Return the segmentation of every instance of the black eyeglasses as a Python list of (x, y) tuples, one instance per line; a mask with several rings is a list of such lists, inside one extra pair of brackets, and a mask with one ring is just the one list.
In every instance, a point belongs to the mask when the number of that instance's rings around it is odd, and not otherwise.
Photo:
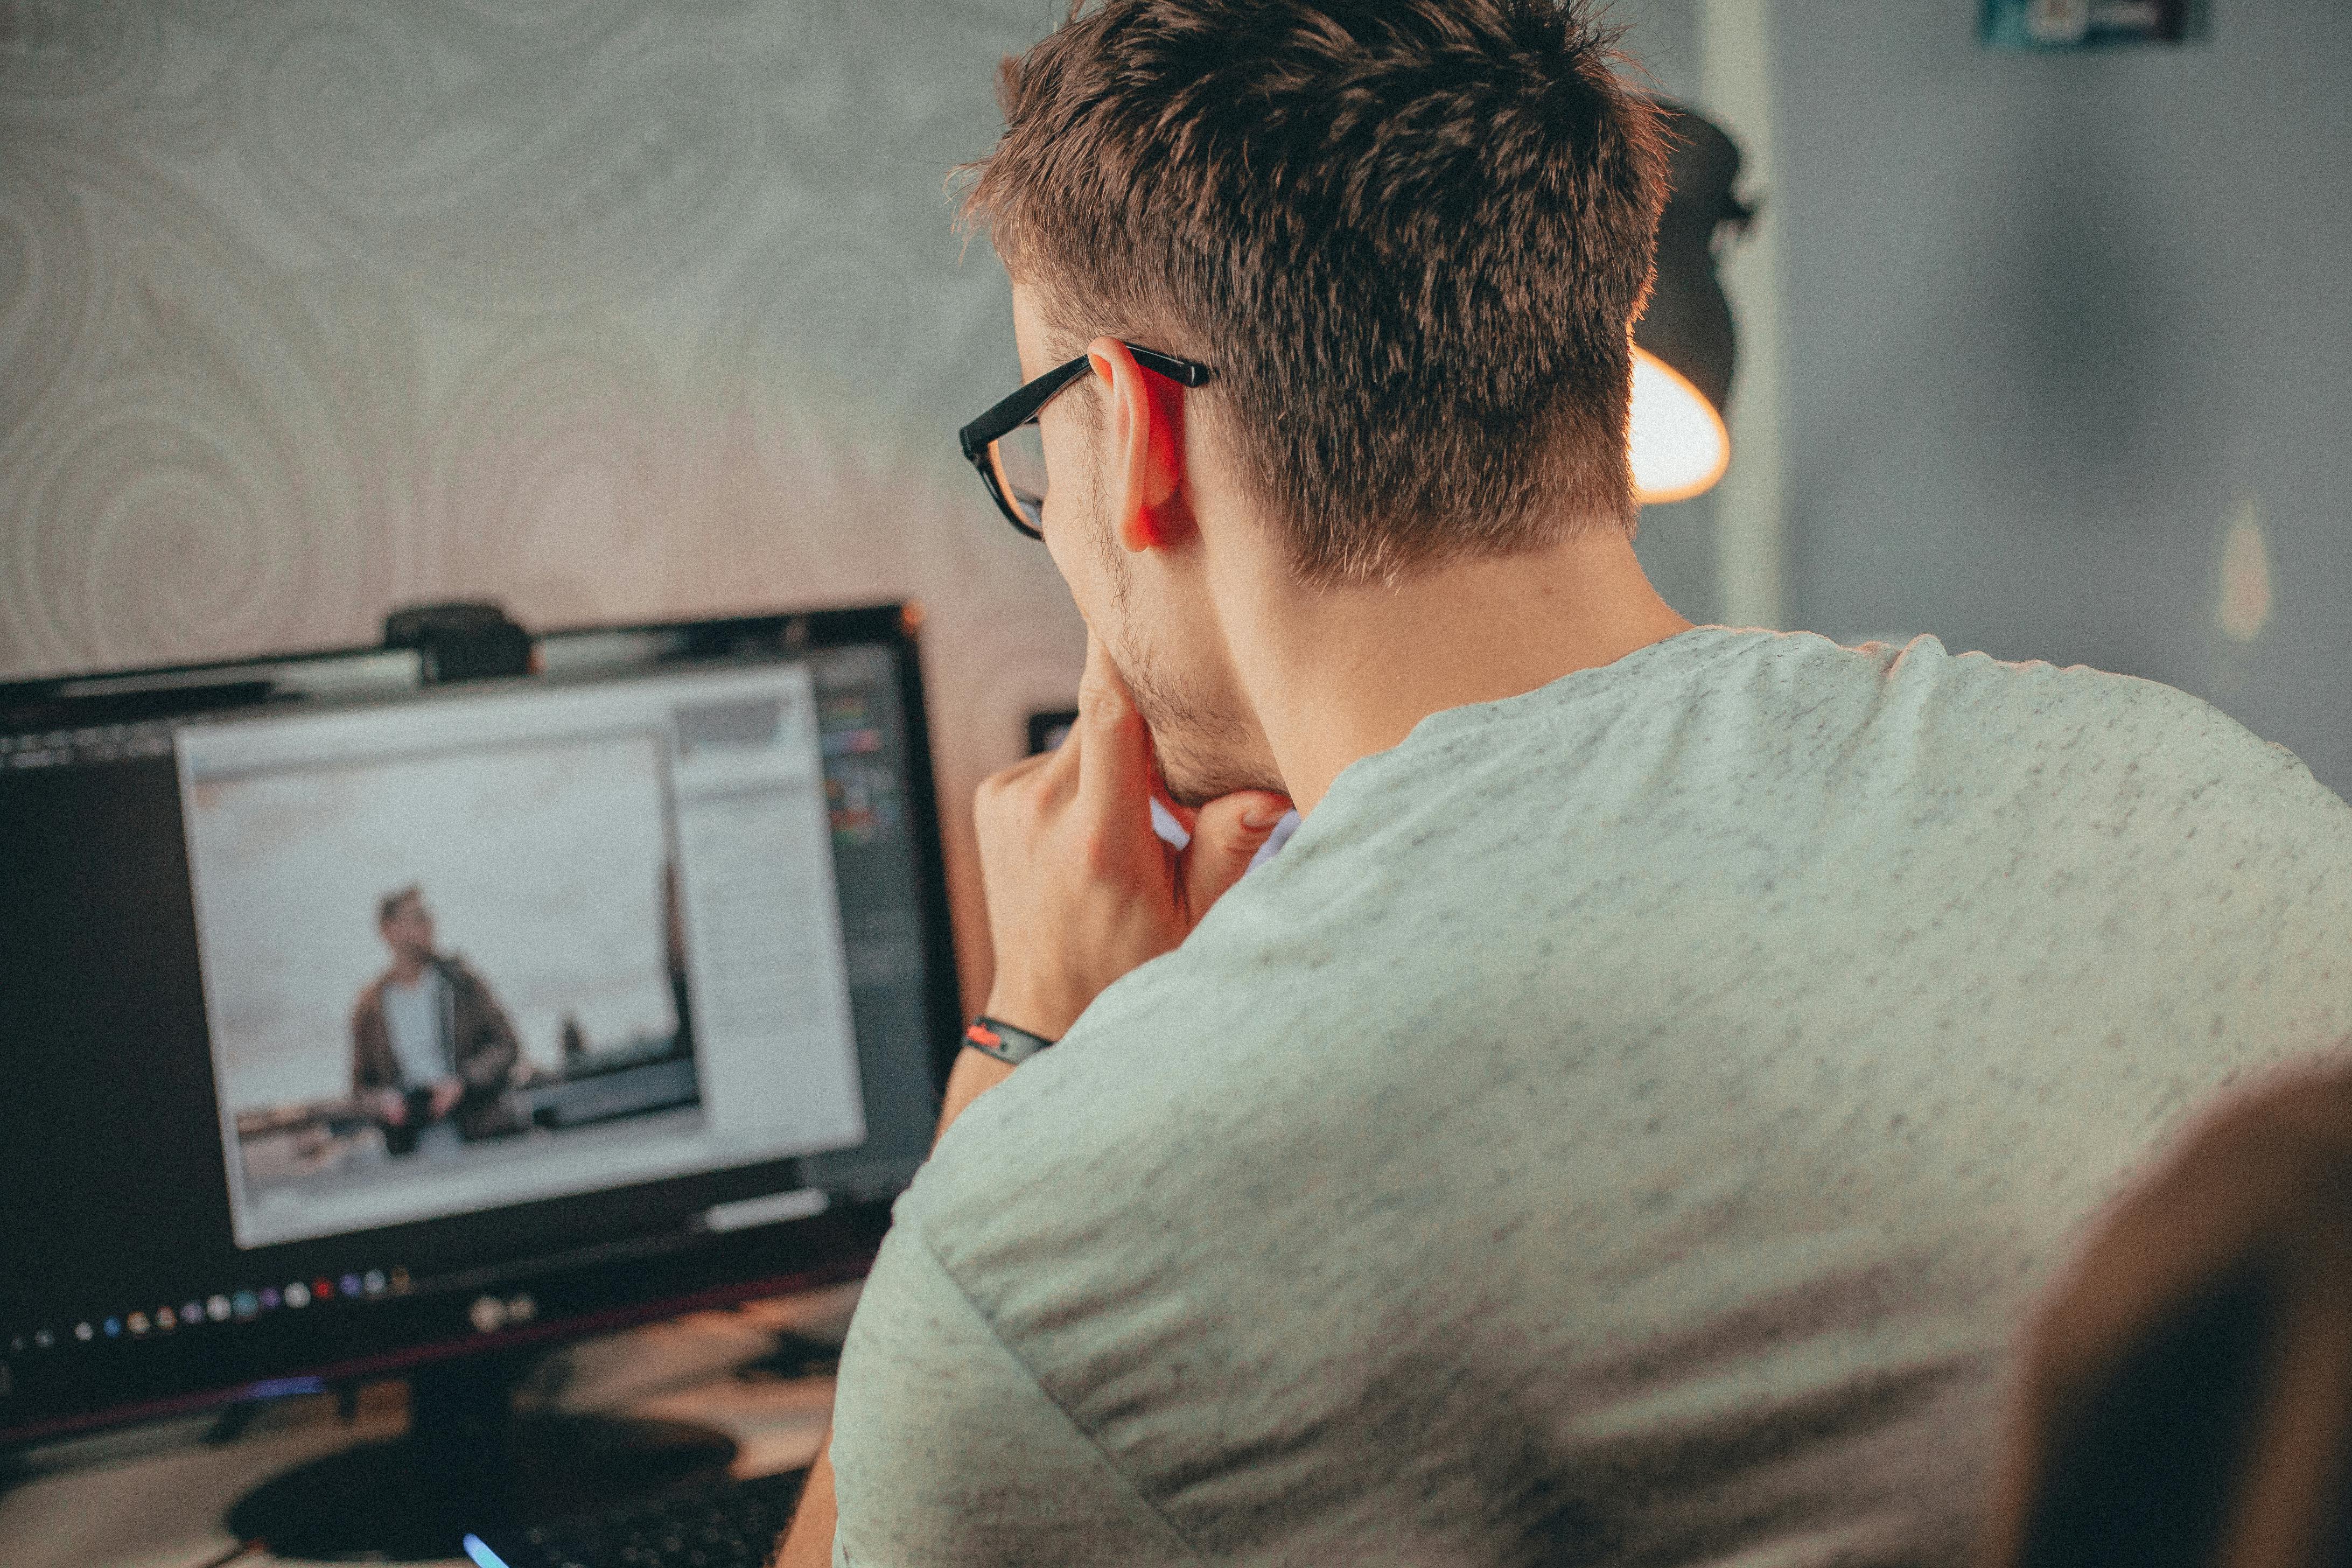
[[(1042, 515), (1047, 484), (1037, 419), (1047, 402), (1076, 381), (1089, 363), (1082, 354), (1027, 383), (965, 426), (958, 433), (962, 454), (971, 462), (1003, 514), (1020, 533), (1042, 541)], [(1139, 365), (1192, 388), (1207, 384), (1213, 373), (1206, 366), (1130, 343), (1127, 345)]]

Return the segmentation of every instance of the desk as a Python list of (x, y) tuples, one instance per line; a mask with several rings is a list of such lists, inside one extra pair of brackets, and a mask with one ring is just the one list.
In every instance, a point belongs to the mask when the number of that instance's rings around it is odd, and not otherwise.
[[(51, 1446), (30, 1455), (35, 1477), (0, 1496), (0, 1563), (9, 1568), (194, 1568), (236, 1544), (219, 1522), (227, 1506), (256, 1483), (294, 1464), (354, 1442), (396, 1436), (405, 1424), (404, 1389), (386, 1383), (362, 1390), (354, 1421), (343, 1424), (330, 1395), (289, 1399), (265, 1408), (240, 1437), (215, 1447), (203, 1442), (213, 1417), (178, 1420)], [(737, 1475), (751, 1476), (804, 1466), (814, 1458), (831, 1415), (831, 1378), (744, 1380), (733, 1370), (765, 1352), (780, 1331), (838, 1339), (857, 1294), (853, 1285), (792, 1298), (753, 1302), (735, 1310), (702, 1313), (571, 1347), (554, 1363), (562, 1386), (558, 1408), (659, 1416), (703, 1423), (738, 1439)], [(287, 1562), (265, 1553), (240, 1560), (239, 1566)]]

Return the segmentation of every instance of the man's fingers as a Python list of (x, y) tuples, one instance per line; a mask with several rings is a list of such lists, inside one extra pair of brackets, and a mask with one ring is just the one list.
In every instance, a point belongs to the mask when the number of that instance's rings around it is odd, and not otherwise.
[(1262, 791), (1240, 791), (1215, 799), (1201, 808), (1192, 827), (1193, 838), (1183, 857), (1183, 890), (1188, 919), (1196, 922), (1247, 870), (1251, 860), (1292, 804), (1282, 795)]
[(1090, 637), (1087, 658), (1079, 690), (1079, 720), (1064, 749), (1077, 748), (1080, 795), (1094, 811), (1107, 815), (1131, 809), (1137, 831), (1148, 831), (1147, 804), (1152, 775), (1149, 735), (1125, 683), (1098, 639)]
[(1057, 751), (1027, 757), (982, 780), (974, 797), (975, 816), (984, 824), (1000, 817), (1017, 799), (1034, 813), (1041, 812), (1068, 793), (1076, 770), (1076, 734)]
[(1060, 752), (1053, 752), (1029, 756), (983, 779), (978, 788), (977, 799), (986, 802), (1028, 784), (1041, 783), (1037, 775), (1047, 773), (1055, 767)]

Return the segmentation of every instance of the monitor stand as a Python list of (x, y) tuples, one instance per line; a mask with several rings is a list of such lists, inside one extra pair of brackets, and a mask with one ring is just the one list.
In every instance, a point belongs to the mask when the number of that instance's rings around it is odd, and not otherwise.
[(491, 1524), (523, 1522), (591, 1511), (724, 1473), (737, 1448), (732, 1439), (713, 1430), (680, 1422), (515, 1411), (512, 1394), (528, 1361), (502, 1358), (468, 1360), (422, 1370), (410, 1378), (410, 1430), (399, 1438), (354, 1446), (287, 1470), (256, 1487), (229, 1509), (226, 1526), (240, 1541), (260, 1540), (278, 1557), (331, 1561), (421, 1561), (461, 1556), (463, 1533)]

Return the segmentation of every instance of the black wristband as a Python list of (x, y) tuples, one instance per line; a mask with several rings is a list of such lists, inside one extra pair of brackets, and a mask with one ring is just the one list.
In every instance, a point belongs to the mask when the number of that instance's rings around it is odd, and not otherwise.
[(1015, 1066), (1054, 1045), (1055, 1041), (982, 1015), (976, 1018), (964, 1033), (963, 1043), (968, 1047)]

